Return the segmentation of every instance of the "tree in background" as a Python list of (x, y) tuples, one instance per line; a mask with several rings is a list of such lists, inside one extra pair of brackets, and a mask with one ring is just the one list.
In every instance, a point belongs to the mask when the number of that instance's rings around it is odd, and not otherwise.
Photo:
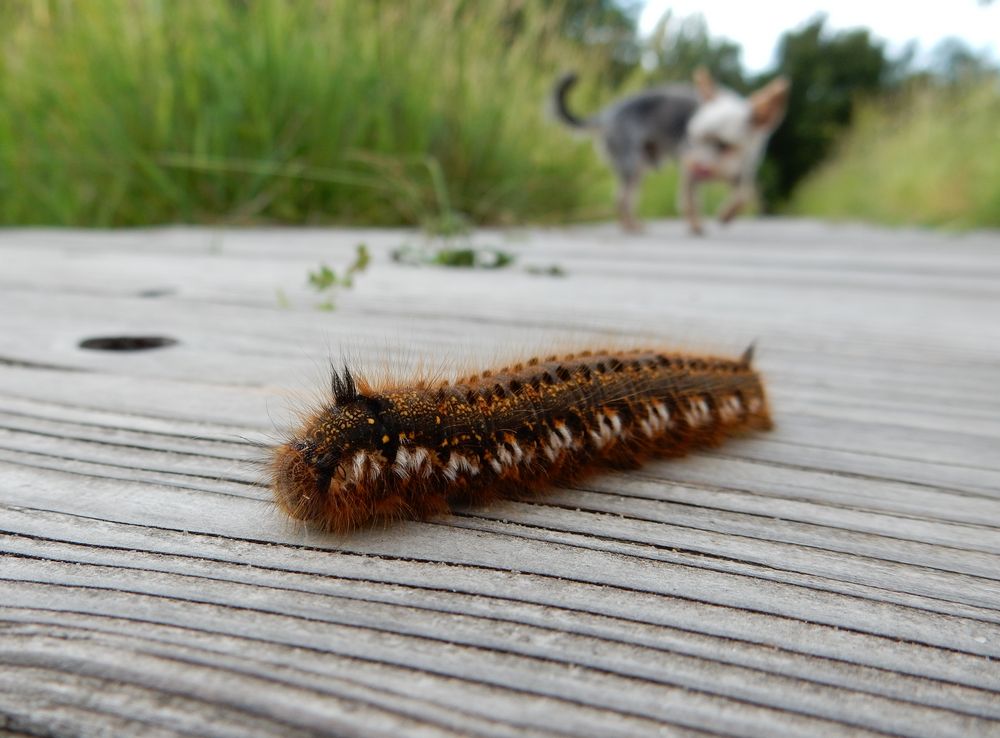
[(695, 69), (701, 66), (707, 67), (715, 79), (731, 89), (744, 93), (749, 89), (740, 58), (741, 50), (739, 45), (730, 41), (711, 37), (705, 19), (699, 15), (679, 19), (669, 12), (660, 20), (645, 47), (642, 58), (643, 66), (653, 71), (648, 75), (657, 82), (690, 80)]
[[(769, 208), (786, 199), (801, 179), (826, 157), (840, 134), (851, 124), (855, 102), (861, 97), (883, 92), (896, 80), (896, 64), (889, 59), (883, 43), (872, 38), (867, 28), (828, 33), (825, 29), (826, 17), (819, 16), (802, 28), (785, 33), (779, 44), (777, 72), (793, 80), (786, 119), (771, 139), (767, 165), (762, 175), (762, 195)], [(775, 75), (770, 73), (755, 81), (755, 87)]]
[(928, 72), (932, 77), (951, 85), (974, 82), (994, 73), (996, 68), (989, 58), (987, 52), (978, 52), (962, 39), (952, 37), (942, 40), (932, 49), (930, 67)]
[[(573, 42), (597, 51), (607, 59), (603, 75), (605, 84), (617, 87), (633, 72), (639, 60), (640, 44), (637, 34), (638, 18), (643, 6), (642, 0), (540, 0), (535, 4), (557, 17), (560, 33)], [(512, 39), (523, 31), (527, 15), (524, 4), (513, 3), (507, 10), (507, 19), (503, 29)], [(479, 11), (478, 0), (466, 0), (465, 8), (473, 12)]]

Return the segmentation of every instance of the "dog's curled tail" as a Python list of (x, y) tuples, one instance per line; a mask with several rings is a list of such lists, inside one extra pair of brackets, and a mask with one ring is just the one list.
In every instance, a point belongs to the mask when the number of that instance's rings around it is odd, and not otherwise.
[(579, 117), (569, 110), (566, 99), (569, 91), (576, 83), (578, 79), (576, 72), (569, 72), (562, 75), (555, 84), (552, 97), (554, 110), (559, 120), (570, 127), (582, 129), (590, 129), (595, 127), (594, 122)]

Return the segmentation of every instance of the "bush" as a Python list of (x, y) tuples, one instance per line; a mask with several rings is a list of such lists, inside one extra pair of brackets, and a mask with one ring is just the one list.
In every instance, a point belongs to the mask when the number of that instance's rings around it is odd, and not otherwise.
[(560, 3), (515, 2), (314, 0), (310, 2), (207, 0), (193, 2), (98, 0), (77, 3), (27, 0), (0, 5), (0, 223), (111, 226), (172, 222), (247, 222), (411, 224), (457, 211), (482, 224), (606, 215), (610, 212), (610, 178), (585, 141), (572, 138), (544, 115), (545, 101), (557, 72), (575, 67), (594, 89), (606, 85), (612, 47), (589, 44), (566, 33), (566, 6)]
[(833, 158), (805, 182), (791, 201), (791, 212), (838, 218), (859, 218), (898, 224), (944, 225), (954, 227), (1000, 226), (1000, 89), (996, 77), (957, 87), (925, 85), (907, 93), (893, 103), (867, 103), (860, 108), (856, 123)]

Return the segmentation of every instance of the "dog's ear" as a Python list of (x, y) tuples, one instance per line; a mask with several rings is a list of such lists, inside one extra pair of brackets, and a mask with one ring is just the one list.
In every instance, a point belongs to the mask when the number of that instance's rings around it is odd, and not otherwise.
[(693, 79), (694, 85), (701, 102), (706, 102), (713, 99), (717, 94), (717, 89), (716, 84), (709, 70), (703, 66), (698, 66), (693, 73)]
[(787, 106), (790, 89), (790, 83), (785, 77), (778, 77), (753, 93), (749, 99), (752, 112), (751, 118), (755, 127), (771, 130), (775, 129), (780, 123), (784, 116)]

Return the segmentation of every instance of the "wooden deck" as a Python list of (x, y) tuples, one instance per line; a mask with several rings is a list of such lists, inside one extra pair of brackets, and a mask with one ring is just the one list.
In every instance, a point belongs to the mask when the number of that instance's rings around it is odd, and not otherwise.
[[(119, 232), (5, 231), (0, 244), (0, 735), (421, 736), (845, 735), (1000, 736), (1000, 234), (948, 235), (760, 220), (692, 241), (675, 222), (655, 224), (643, 237), (623, 238), (610, 226), (475, 237), (520, 255), (515, 267), (495, 271), (408, 267), (390, 262), (387, 252), (415, 235), (388, 231), (166, 229)], [(772, 398), (777, 429), (696, 456), (603, 475), (530, 504), (510, 502), (342, 539), (303, 529), (277, 515), (255, 467), (253, 441), (275, 437), (304, 395), (319, 394), (329, 360), (345, 353), (361, 364), (477, 359), (579, 339), (600, 343), (623, 335), (736, 354), (754, 339)], [(321, 262), (343, 268), (360, 240), (372, 249), (373, 263), (330, 311), (317, 310), (305, 276)], [(176, 346), (143, 352), (82, 351), (82, 339), (125, 334), (170, 336)], [(567, 276), (530, 275), (523, 267), (556, 264)]]

